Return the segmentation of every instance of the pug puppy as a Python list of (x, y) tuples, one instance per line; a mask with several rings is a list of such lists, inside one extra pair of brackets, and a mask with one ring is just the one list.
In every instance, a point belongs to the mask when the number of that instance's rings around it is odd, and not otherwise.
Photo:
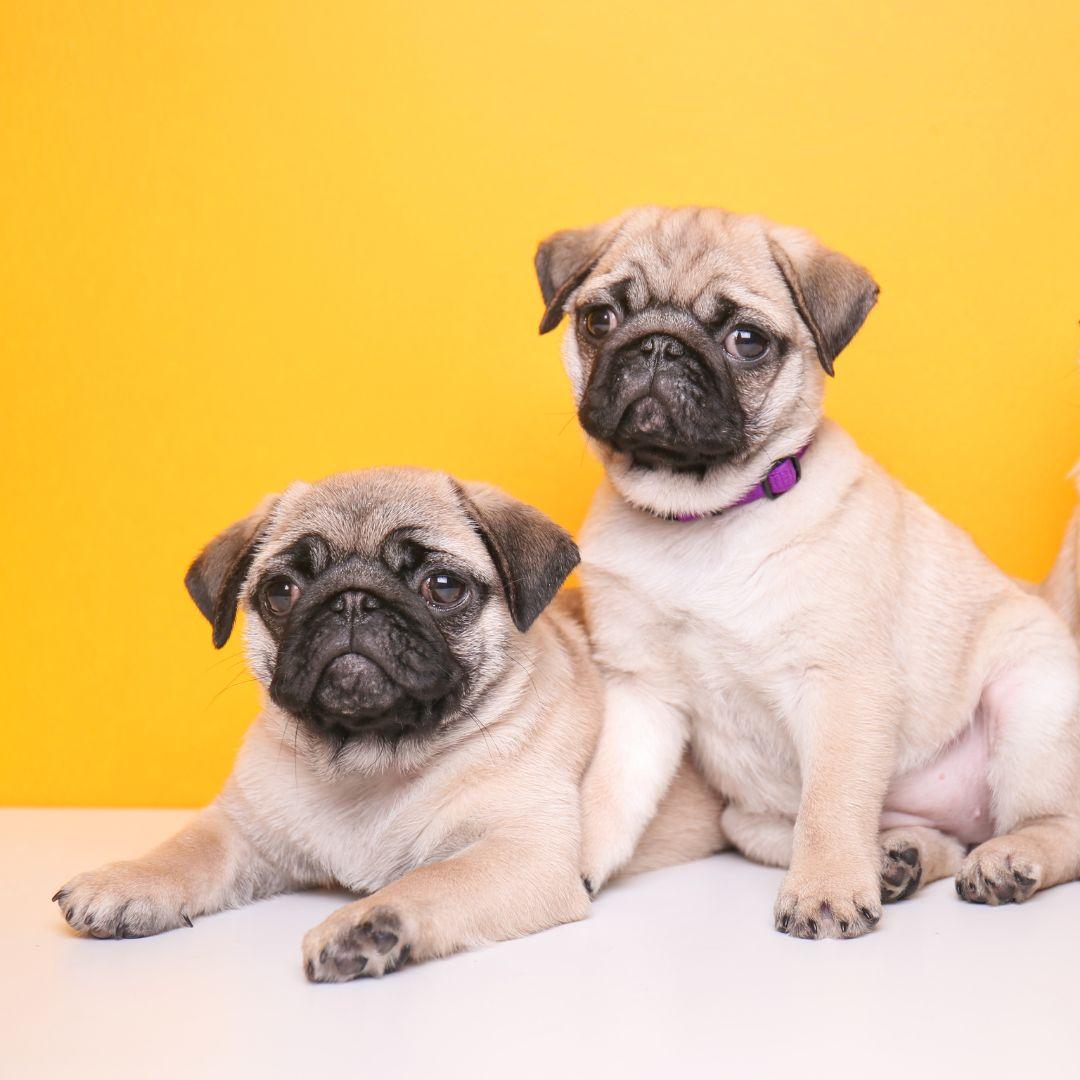
[(583, 580), (595, 651), (606, 673), (606, 722), (585, 782), (584, 871), (595, 889), (626, 863), (689, 744), (706, 775), (725, 797), (724, 832), (746, 855), (789, 869), (775, 906), (776, 929), (801, 938), (856, 937), (877, 925), (884, 901), (910, 895), (918, 885), (955, 871), (959, 896), (976, 903), (1015, 902), (1080, 874), (1080, 666), (1075, 645), (1057, 615), (995, 568), (965, 535), (892, 479), (822, 414), (823, 382), (877, 300), (878, 287), (864, 269), (799, 230), (715, 209), (646, 207), (594, 227), (558, 232), (541, 244), (535, 261), (545, 305), (541, 333), (569, 318), (562, 351), (583, 428), (606, 473), (582, 534)]
[[(599, 680), (573, 600), (548, 605), (579, 558), (571, 537), (542, 514), (490, 487), (417, 470), (385, 469), (334, 476), (316, 485), (295, 484), (213, 539), (192, 565), (185, 580), (220, 649), (230, 637), (238, 608), (244, 608), (247, 660), (267, 695), (222, 794), (187, 827), (145, 857), (78, 875), (54, 896), (71, 927), (96, 938), (144, 936), (191, 924), (193, 918), (288, 890), (337, 884), (360, 896), (306, 934), (302, 961), (310, 981), (333, 982), (391, 973), (407, 961), (431, 958), (583, 918), (590, 901), (579, 874), (581, 818), (579, 782), (595, 744), (601, 717)], [(717, 801), (699, 776), (686, 767), (630, 867), (645, 870), (723, 847)]]

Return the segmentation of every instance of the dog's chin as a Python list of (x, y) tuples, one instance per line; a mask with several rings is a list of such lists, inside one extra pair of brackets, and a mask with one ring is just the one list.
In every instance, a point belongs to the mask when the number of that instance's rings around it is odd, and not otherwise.
[(712, 469), (738, 461), (741, 448), (732, 441), (703, 439), (680, 432), (672, 423), (639, 423), (641, 416), (650, 417), (650, 413), (636, 409), (627, 411), (613, 432), (586, 429), (589, 434), (630, 469), (650, 472), (663, 471), (702, 478)]
[(730, 429), (723, 418), (710, 413), (700, 416), (686, 409), (684, 404), (668, 401), (663, 396), (648, 394), (630, 401), (621, 407), (602, 409), (582, 408), (578, 416), (587, 434), (621, 460), (628, 469), (651, 472), (660, 471), (703, 478), (709, 470), (738, 460), (741, 447), (740, 431)]
[(735, 451), (718, 452), (689, 444), (659, 442), (652, 440), (624, 439), (610, 442), (610, 447), (624, 458), (631, 469), (648, 472), (665, 471), (682, 475), (688, 475), (704, 478), (710, 469), (730, 463), (736, 458)]
[(345, 711), (330, 709), (315, 703), (305, 709), (302, 718), (313, 733), (334, 738), (340, 741), (370, 741), (397, 745), (403, 738), (424, 739), (438, 731), (450, 709), (446, 702), (426, 702), (403, 696), (384, 712), (376, 712), (369, 703), (361, 702)]
[(441, 727), (441, 718), (445, 711), (432, 704), (404, 698), (386, 713), (360, 716), (349, 713), (339, 713), (316, 706), (307, 709), (303, 718), (315, 734), (331, 737), (342, 742), (350, 741), (357, 742), (365, 740), (393, 745), (405, 738), (422, 739), (434, 734)]

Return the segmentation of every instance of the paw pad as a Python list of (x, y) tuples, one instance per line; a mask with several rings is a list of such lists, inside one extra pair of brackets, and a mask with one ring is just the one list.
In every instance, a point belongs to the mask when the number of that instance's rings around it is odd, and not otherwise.
[[(402, 922), (392, 910), (385, 908), (370, 913), (364, 921), (350, 924), (342, 920), (340, 929), (332, 925), (334, 918), (327, 928), (329, 939), (324, 936), (317, 957), (308, 957), (305, 966), (306, 977), (313, 982), (341, 982), (363, 977), (378, 977), (395, 971), (408, 961), (411, 950), (409, 944), (402, 944)], [(312, 933), (318, 934), (321, 927)]]
[(923, 872), (918, 848), (911, 844), (905, 843), (883, 850), (884, 862), (881, 875), (881, 898), (884, 903), (893, 903), (910, 897), (918, 888), (921, 883)]
[(1025, 863), (1016, 865), (1012, 855), (1003, 855), (990, 851), (980, 853), (977, 848), (965, 861), (957, 875), (955, 883), (958, 896), (967, 902), (995, 906), (1007, 903), (1021, 903), (1030, 898), (1039, 887), (1039, 876), (1036, 868)]

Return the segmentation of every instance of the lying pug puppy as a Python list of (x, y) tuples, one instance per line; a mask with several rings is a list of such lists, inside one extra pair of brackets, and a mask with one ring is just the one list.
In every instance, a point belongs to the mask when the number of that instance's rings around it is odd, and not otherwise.
[[(529, 933), (586, 916), (590, 902), (579, 874), (580, 780), (595, 743), (602, 713), (598, 679), (572, 598), (547, 607), (579, 558), (570, 536), (537, 511), (488, 486), (459, 484), (443, 474), (389, 469), (339, 475), (265, 499), (255, 511), (214, 539), (189, 569), (186, 584), (221, 648), (242, 604), (249, 665), (269, 694), (220, 797), (181, 832), (143, 858), (78, 875), (54, 896), (71, 927), (95, 937), (139, 937), (191, 924), (192, 918), (289, 890), (334, 883), (362, 895), (308, 933), (302, 945), (308, 979), (329, 982), (386, 974), (405, 964)], [(695, 771), (685, 767), (629, 867), (638, 871), (704, 855), (723, 847), (718, 801)]]
[(775, 906), (775, 927), (796, 937), (856, 937), (879, 922), (882, 899), (900, 899), (926, 881), (955, 872), (959, 896), (978, 904), (1017, 901), (1080, 874), (1080, 673), (1076, 648), (1057, 615), (995, 568), (967, 537), (876, 466), (822, 411), (824, 379), (873, 306), (879, 290), (866, 271), (801, 231), (718, 210), (643, 208), (595, 227), (557, 233), (541, 244), (535, 262), (546, 307), (541, 333), (570, 318), (562, 352), (584, 430), (607, 473), (582, 534), (583, 576), (594, 647), (607, 673), (605, 726), (585, 783), (584, 870), (595, 889), (626, 863), (690, 742), (700, 766), (729, 802), (722, 820), (727, 837), (748, 856), (789, 869)]

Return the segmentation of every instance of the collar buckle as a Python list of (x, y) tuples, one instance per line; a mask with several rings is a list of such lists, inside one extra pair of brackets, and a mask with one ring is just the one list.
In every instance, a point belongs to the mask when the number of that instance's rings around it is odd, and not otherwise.
[(768, 473), (761, 482), (761, 488), (766, 498), (774, 500), (791, 490), (801, 480), (801, 465), (798, 455), (792, 455), (775, 461)]

